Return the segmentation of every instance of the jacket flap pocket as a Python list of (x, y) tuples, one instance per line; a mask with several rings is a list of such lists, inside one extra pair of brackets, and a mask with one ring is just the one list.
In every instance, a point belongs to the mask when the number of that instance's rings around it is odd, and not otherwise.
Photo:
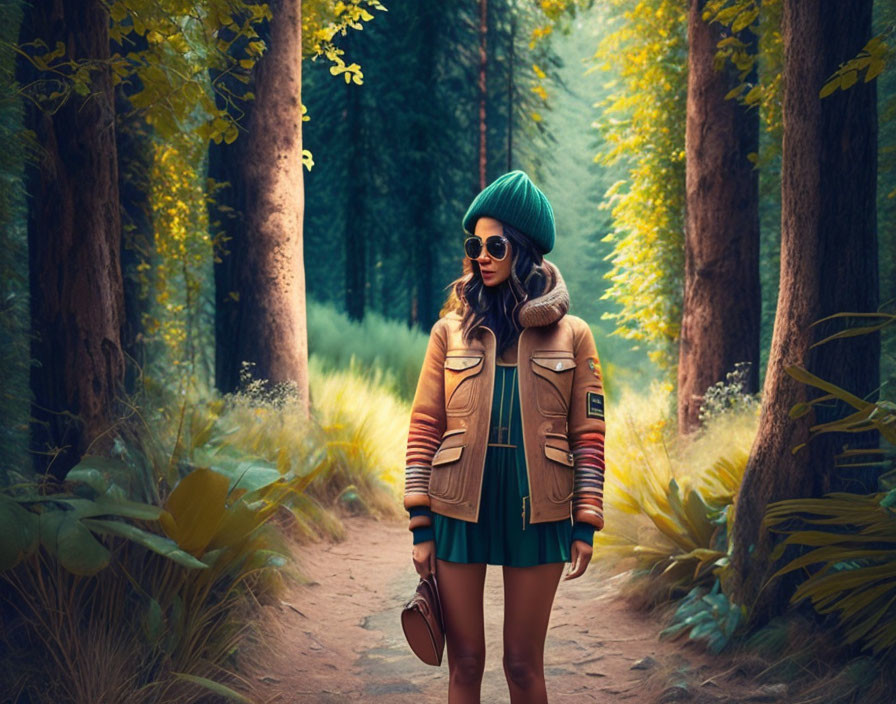
[(433, 467), (457, 461), (461, 456), (464, 446), (465, 445), (458, 445), (456, 446), (440, 448), (435, 454), (432, 461), (432, 465)]
[(464, 371), (474, 367), (482, 362), (482, 356), (447, 356), (445, 360), (445, 368), (454, 371)]
[(544, 433), (548, 443), (559, 447), (561, 446), (565, 448), (568, 447), (569, 442), (566, 434), (548, 431)]
[(442, 435), (443, 442), (450, 436), (466, 432), (466, 428), (456, 428), (454, 429), (446, 430)]
[(557, 357), (533, 356), (532, 361), (537, 365), (543, 368), (556, 372), (563, 372), (575, 368), (575, 362), (572, 356)]
[(570, 467), (574, 467), (574, 459), (572, 453), (566, 449), (552, 446), (550, 445), (545, 445), (544, 451), (547, 458)]

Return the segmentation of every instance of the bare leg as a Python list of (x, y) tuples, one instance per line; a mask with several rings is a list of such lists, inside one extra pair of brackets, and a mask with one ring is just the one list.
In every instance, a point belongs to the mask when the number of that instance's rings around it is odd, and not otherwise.
[(483, 594), (486, 571), (486, 563), (465, 564), (437, 559), (436, 571), (445, 624), (449, 674), (449, 704), (479, 704), (481, 685), (485, 661), (485, 643), (483, 605)]
[(522, 568), (503, 566), (505, 607), (503, 632), (504, 646), (503, 665), (509, 688), (511, 704), (547, 704), (547, 697), (544, 676), (544, 646), (553, 601), (565, 562), (558, 562)]

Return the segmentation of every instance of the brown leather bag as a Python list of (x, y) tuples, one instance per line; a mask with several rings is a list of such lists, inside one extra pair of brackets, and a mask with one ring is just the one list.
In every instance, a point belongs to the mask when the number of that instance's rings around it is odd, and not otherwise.
[(441, 664), (445, 643), (444, 624), (435, 573), (431, 573), (426, 577), (421, 578), (414, 594), (404, 607), (401, 614), (402, 627), (406, 638), (415, 655), (426, 664), (438, 666)]

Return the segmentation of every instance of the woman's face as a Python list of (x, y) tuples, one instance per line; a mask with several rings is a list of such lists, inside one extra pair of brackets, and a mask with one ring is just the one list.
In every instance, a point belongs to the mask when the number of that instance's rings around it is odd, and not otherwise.
[(502, 224), (499, 220), (486, 216), (482, 216), (476, 222), (474, 234), (482, 240), (483, 246), (480, 255), (476, 259), (479, 265), (484, 286), (492, 287), (501, 284), (510, 276), (513, 253), (509, 241), (507, 245), (507, 252), (504, 258), (498, 262), (488, 254), (487, 249), (484, 245), (488, 238), (492, 236), (503, 236)]

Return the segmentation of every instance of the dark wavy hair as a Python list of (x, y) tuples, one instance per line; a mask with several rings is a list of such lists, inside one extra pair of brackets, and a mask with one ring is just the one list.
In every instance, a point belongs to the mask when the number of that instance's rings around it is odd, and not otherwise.
[(518, 316), (519, 310), (526, 301), (542, 294), (547, 278), (543, 268), (543, 256), (525, 234), (506, 223), (502, 223), (503, 234), (509, 242), (512, 256), (510, 276), (498, 286), (488, 287), (483, 284), (478, 261), (464, 258), (464, 274), (449, 285), (461, 306), (463, 339), (468, 342), (472, 339), (475, 327), (483, 324), (495, 333), (498, 357), (516, 341), (522, 328)]

